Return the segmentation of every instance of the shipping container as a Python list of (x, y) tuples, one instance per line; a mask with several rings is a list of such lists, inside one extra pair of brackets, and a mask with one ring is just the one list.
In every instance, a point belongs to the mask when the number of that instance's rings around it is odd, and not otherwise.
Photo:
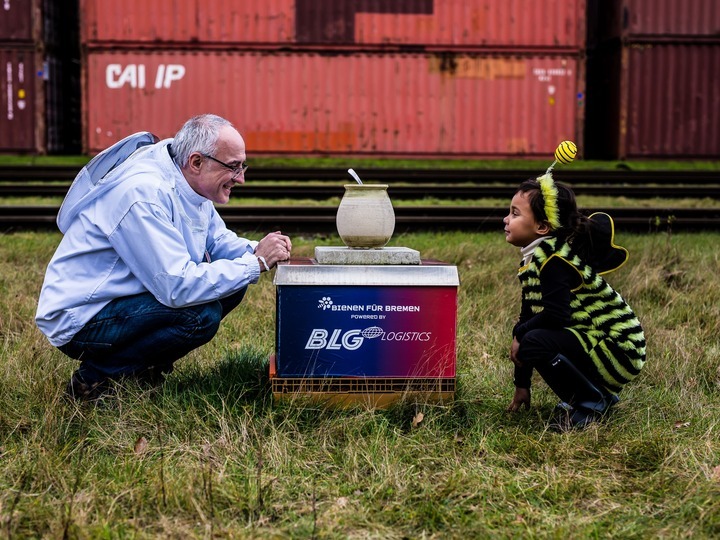
[(0, 152), (45, 153), (77, 153), (81, 151), (81, 132), (80, 128), (81, 112), (79, 66), (69, 63), (56, 55), (48, 53), (44, 56), (33, 47), (19, 47), (0, 47), (0, 59), (2, 67), (0, 78), (2, 89), (0, 96), (3, 110), (0, 126)]
[(699, 37), (705, 36), (720, 40), (720, 5), (717, 0), (622, 0), (622, 8), (623, 32), (627, 37), (654, 36), (665, 38), (676, 36)]
[(12, 152), (35, 153), (44, 149), (44, 118), (43, 87), (41, 77), (37, 72), (41, 56), (31, 47), (2, 47), (0, 51), (0, 60), (1, 64), (0, 75), (1, 93), (0, 97), (3, 110), (0, 126), (0, 152)]
[(129, 0), (121, 1), (81, 0), (81, 36), (83, 43), (93, 46), (128, 44), (134, 47), (173, 43), (184, 48), (229, 44), (263, 47), (276, 46), (304, 48), (314, 46), (360, 49), (414, 46), (445, 48), (512, 47), (581, 49), (585, 42), (585, 16), (586, 0), (453, 0), (267, 0), (260, 2), (238, 2), (234, 0)]
[(582, 149), (585, 73), (583, 56), (529, 54), (418, 54), (215, 52), (204, 49), (195, 51), (88, 51), (84, 59), (84, 150), (94, 154), (134, 131), (149, 130), (161, 137), (170, 137), (191, 115), (212, 112), (229, 118), (246, 138), (249, 154), (347, 154), (433, 156), (551, 156), (559, 140), (574, 139)]
[(41, 29), (40, 23), (42, 19), (37, 15), (40, 11), (41, 0), (3, 0), (3, 5), (0, 11), (0, 43), (15, 42), (34, 42), (38, 40), (40, 35)]
[(51, 0), (4, 0), (0, 16), (0, 54), (2, 61), (2, 92), (3, 120), (0, 124), (0, 152), (44, 153), (49, 152), (79, 152), (81, 148), (81, 119), (79, 30), (76, 0), (60, 4)]
[(636, 42), (643, 39), (655, 42), (686, 40), (720, 41), (720, 3), (716, 0), (588, 0), (588, 42), (590, 46), (614, 39), (630, 40)]
[(593, 159), (658, 158), (700, 158), (717, 159), (720, 154), (720, 44), (705, 44), (631, 43), (599, 49), (588, 61), (591, 76), (588, 79), (586, 142), (589, 150), (585, 156)]
[(720, 44), (654, 44), (627, 45), (622, 51), (620, 91), (620, 139), (619, 156), (624, 157), (688, 157), (717, 159), (720, 154)]
[(77, 14), (78, 10), (78, 0), (65, 0), (61, 2), (54, 0), (2, 0), (2, 6), (0, 10), (0, 43), (10, 45), (33, 45), (43, 50), (59, 47), (72, 46), (77, 49), (80, 44), (74, 43), (79, 39)]

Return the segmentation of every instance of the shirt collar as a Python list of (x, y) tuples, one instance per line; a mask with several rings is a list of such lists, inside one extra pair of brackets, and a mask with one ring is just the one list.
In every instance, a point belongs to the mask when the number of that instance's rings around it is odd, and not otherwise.
[(534, 252), (535, 248), (543, 241), (550, 236), (543, 236), (538, 238), (520, 250), (522, 255), (523, 265), (527, 265), (530, 261)]

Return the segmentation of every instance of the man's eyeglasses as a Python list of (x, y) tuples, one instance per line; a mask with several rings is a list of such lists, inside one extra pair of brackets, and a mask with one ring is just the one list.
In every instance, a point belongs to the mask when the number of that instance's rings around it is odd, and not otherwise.
[(201, 154), (205, 157), (212, 160), (230, 170), (233, 172), (231, 179), (234, 180), (238, 178), (242, 174), (244, 174), (248, 167), (248, 164), (245, 162), (241, 163), (237, 166), (234, 167), (228, 164), (223, 162), (212, 156), (207, 154)]

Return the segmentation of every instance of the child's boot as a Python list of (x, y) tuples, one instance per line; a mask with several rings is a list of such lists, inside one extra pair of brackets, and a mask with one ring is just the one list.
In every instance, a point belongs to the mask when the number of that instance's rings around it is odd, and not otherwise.
[(551, 427), (562, 432), (571, 429), (581, 429), (605, 415), (612, 406), (619, 401), (619, 397), (600, 389), (579, 370), (564, 355), (558, 355), (552, 360), (543, 366), (539, 365), (535, 367), (551, 389), (561, 398), (562, 402), (555, 409), (555, 413), (551, 422)]

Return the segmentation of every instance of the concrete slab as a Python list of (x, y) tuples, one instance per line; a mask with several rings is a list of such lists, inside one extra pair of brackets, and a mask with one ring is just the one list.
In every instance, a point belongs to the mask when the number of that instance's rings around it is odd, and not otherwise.
[(419, 265), (421, 261), (419, 251), (404, 247), (387, 247), (372, 249), (361, 249), (351, 248), (344, 246), (317, 246), (315, 249), (315, 257), (318, 264), (339, 265)]

